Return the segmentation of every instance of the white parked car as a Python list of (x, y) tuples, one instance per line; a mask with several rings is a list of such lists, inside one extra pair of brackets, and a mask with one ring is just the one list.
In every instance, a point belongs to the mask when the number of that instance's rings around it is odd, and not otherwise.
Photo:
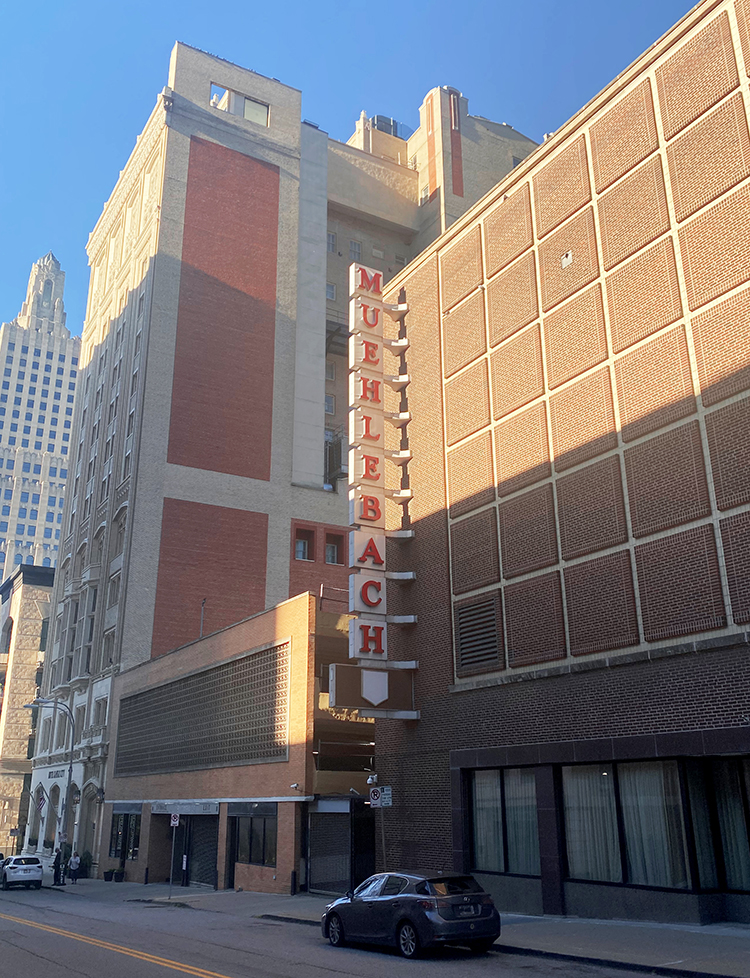
[(6, 858), (0, 867), (2, 874), (2, 889), (7, 890), (13, 885), (24, 885), (27, 889), (33, 886), (37, 889), (42, 888), (43, 868), (40, 859), (35, 856), (14, 856)]

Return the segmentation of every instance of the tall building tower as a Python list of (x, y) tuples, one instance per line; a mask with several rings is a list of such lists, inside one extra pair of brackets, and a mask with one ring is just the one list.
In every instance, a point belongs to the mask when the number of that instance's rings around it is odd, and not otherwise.
[(0, 328), (0, 359), (3, 369), (0, 404), (0, 563), (3, 578), (9, 576), (20, 563), (57, 566), (69, 458), (74, 400), (80, 356), (80, 337), (72, 337), (66, 325), (63, 297), (65, 275), (54, 255), (50, 252), (32, 266), (25, 300), (17, 317)]

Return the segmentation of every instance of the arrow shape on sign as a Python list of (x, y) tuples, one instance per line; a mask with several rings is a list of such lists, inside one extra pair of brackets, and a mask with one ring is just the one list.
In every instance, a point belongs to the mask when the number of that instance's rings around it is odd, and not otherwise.
[(377, 706), (388, 699), (388, 673), (384, 670), (373, 670), (361, 669), (361, 694), (363, 699), (375, 706)]

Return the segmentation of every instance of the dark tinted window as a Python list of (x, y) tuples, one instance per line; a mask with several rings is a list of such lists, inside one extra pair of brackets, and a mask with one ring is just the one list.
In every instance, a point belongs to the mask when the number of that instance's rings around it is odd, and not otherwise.
[(484, 891), (479, 883), (471, 876), (463, 876), (461, 877), (454, 877), (433, 879), (428, 881), (432, 895), (441, 896), (445, 896), (460, 895), (468, 893), (479, 893)]
[(404, 890), (407, 885), (407, 881), (405, 878), (396, 876), (389, 876), (385, 884), (381, 893), (382, 896), (393, 896), (398, 894)]
[(376, 896), (382, 883), (384, 877), (380, 876), (377, 876), (366, 881), (357, 888), (354, 895), (359, 898), (370, 898)]
[(14, 865), (40, 865), (40, 860), (35, 857), (18, 857), (13, 860)]

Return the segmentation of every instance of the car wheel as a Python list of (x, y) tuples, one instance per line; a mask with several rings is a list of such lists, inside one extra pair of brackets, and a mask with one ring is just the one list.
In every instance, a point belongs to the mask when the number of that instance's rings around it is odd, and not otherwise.
[(416, 929), (411, 922), (405, 921), (399, 926), (397, 937), (397, 944), (399, 951), (403, 957), (410, 959), (418, 957), (420, 952), (420, 947), (419, 940)]
[(329, 917), (328, 924), (328, 935), (329, 943), (335, 947), (342, 947), (345, 943), (343, 927), (340, 917), (334, 913)]
[(42, 881), (38, 881), (34, 883), (34, 887), (38, 890), (41, 889), (42, 885)]
[(469, 946), (471, 951), (475, 953), (481, 954), (489, 952), (495, 943), (495, 939), (480, 939), (469, 942)]

